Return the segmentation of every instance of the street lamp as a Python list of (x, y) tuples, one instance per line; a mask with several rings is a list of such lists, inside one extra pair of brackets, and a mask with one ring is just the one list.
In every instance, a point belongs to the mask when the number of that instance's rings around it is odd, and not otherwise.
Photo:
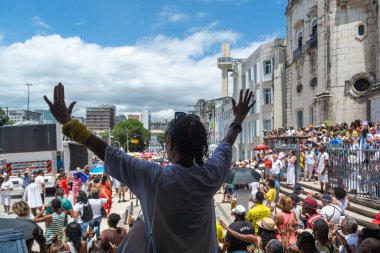
[(32, 84), (30, 83), (26, 83), (26, 85), (28, 88), (27, 104), (27, 120), (29, 120), (29, 109), (30, 95), (30, 86), (32, 86)]

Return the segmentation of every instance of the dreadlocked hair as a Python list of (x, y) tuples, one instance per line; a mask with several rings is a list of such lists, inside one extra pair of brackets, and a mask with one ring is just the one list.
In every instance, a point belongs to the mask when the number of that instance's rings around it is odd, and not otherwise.
[(79, 252), (80, 249), (82, 244), (81, 243), (82, 234), (80, 225), (76, 222), (72, 222), (68, 224), (66, 228), (66, 236), (68, 241), (73, 243), (73, 245), (77, 252)]
[(170, 121), (167, 129), (165, 133), (165, 137), (170, 136), (174, 146), (181, 156), (190, 157), (194, 157), (195, 162), (199, 165), (203, 167), (203, 157), (207, 156), (208, 152), (207, 133), (205, 128), (199, 119), (195, 115), (189, 114), (185, 116), (178, 119), (174, 119)]
[(80, 203), (85, 204), (88, 202), (88, 198), (85, 191), (81, 190), (78, 191), (78, 196), (76, 202), (76, 203)]

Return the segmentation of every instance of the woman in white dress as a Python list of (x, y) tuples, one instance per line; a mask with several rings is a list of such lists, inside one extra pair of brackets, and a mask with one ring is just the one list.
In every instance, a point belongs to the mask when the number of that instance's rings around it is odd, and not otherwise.
[(36, 215), (36, 208), (41, 209), (41, 208), (43, 205), (40, 192), (39, 193), (38, 187), (34, 180), (34, 178), (33, 177), (30, 181), (30, 183), (26, 188), (23, 196), (23, 200), (27, 202), (32, 210), (33, 215)]
[(286, 181), (287, 185), (295, 186), (295, 166), (296, 158), (293, 150), (291, 150), (288, 159), (288, 164), (287, 177)]

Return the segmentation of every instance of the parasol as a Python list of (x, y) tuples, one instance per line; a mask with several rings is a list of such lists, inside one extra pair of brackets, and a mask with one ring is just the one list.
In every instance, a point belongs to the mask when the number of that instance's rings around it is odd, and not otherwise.
[(227, 174), (225, 181), (229, 184), (239, 185), (244, 184), (248, 184), (253, 182), (257, 182), (259, 181), (261, 177), (259, 173), (254, 170), (249, 168), (237, 167), (228, 171)]
[(75, 175), (79, 174), (80, 178), (83, 184), (84, 183), (88, 180), (88, 179), (87, 175), (83, 172), (81, 171), (77, 171), (72, 174)]
[(266, 145), (264, 144), (260, 144), (256, 146), (252, 149), (255, 151), (267, 150), (270, 148)]
[(94, 175), (99, 174), (103, 174), (104, 172), (104, 166), (98, 166), (100, 167), (96, 167), (92, 169), (91, 168), (90, 174)]

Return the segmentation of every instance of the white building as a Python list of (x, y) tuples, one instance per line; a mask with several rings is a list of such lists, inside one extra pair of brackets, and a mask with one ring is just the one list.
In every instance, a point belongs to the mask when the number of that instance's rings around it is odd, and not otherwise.
[(350, 122), (356, 119), (380, 120), (380, 87), (379, 83), (380, 73), (380, 33), (379, 28), (380, 20), (378, 15), (379, 1), (367, 0), (336, 0), (332, 1), (310, 0), (289, 0), (286, 11), (287, 21), (287, 67), (286, 71), (287, 89), (287, 126), (292, 125), (296, 127), (306, 127), (310, 124), (320, 124), (327, 120), (334, 122)]
[[(271, 131), (275, 128), (284, 127), (286, 122), (285, 111), (286, 99), (285, 70), (286, 43), (285, 39), (276, 39), (272, 41), (261, 46), (256, 50), (246, 59), (231, 59), (224, 43), (223, 48), (223, 57), (218, 59), (218, 67), (222, 69), (222, 94), (228, 94), (228, 77), (225, 73), (231, 73), (233, 89), (232, 97), (237, 101), (240, 89), (244, 90), (248, 88), (254, 92), (255, 105), (249, 113), (242, 126), (243, 130), (239, 136), (233, 148), (233, 160), (239, 160), (250, 159), (254, 155), (252, 149), (255, 146), (263, 142), (263, 131)], [(216, 134), (217, 142), (221, 141), (227, 132), (229, 127), (233, 120), (232, 104), (229, 96), (221, 104), (215, 108), (216, 126)]]
[(145, 129), (150, 129), (151, 115), (150, 111), (148, 109), (144, 109), (143, 111), (142, 109), (141, 118), (141, 122), (142, 122)]

